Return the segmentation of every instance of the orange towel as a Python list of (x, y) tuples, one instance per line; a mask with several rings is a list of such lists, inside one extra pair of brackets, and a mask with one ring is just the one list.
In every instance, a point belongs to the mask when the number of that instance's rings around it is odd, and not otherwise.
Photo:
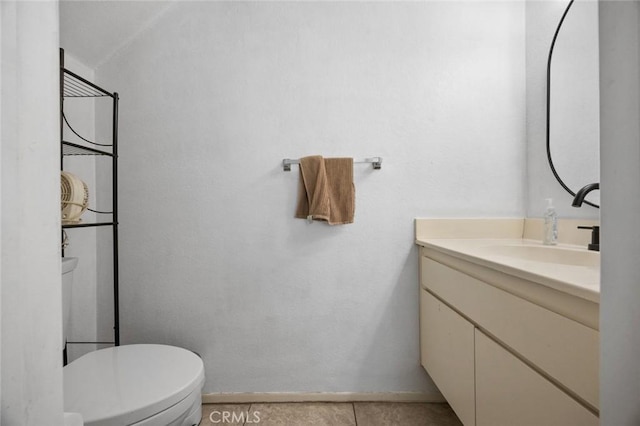
[(355, 187), (353, 183), (353, 158), (329, 158), (325, 159), (321, 156), (311, 156), (300, 159), (300, 178), (298, 188), (298, 203), (294, 217), (325, 221), (332, 225), (353, 223), (355, 208)]

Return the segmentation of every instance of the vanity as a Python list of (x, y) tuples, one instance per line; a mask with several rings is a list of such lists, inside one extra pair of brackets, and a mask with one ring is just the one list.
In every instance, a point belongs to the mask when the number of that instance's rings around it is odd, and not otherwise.
[(582, 426), (599, 424), (599, 253), (586, 250), (590, 236), (574, 229), (579, 225), (593, 225), (592, 221), (568, 221), (559, 223), (560, 244), (556, 246), (543, 246), (540, 241), (542, 223), (538, 220), (522, 219), (416, 219), (416, 242), (420, 247), (420, 333), (421, 363), (465, 426), (534, 425)]

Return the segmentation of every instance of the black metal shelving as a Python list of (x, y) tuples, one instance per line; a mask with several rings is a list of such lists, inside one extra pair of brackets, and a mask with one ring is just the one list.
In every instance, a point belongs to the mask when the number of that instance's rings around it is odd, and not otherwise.
[(62, 152), (64, 156), (77, 155), (101, 155), (113, 157), (112, 153), (102, 150), (90, 147), (83, 146), (78, 144), (62, 140)]
[[(108, 213), (110, 220), (86, 223), (63, 224), (62, 229), (101, 227), (111, 227), (113, 239), (113, 276), (114, 314), (114, 342), (68, 342), (85, 344), (89, 343), (98, 344), (111, 343), (118, 347), (120, 343), (119, 316), (119, 272), (118, 249), (118, 181), (117, 177), (118, 169), (118, 107), (119, 97), (117, 92), (110, 92), (90, 81), (65, 68), (64, 59), (64, 50), (60, 48), (60, 110), (61, 114), (60, 121), (60, 168), (64, 170), (63, 157), (68, 156), (105, 156), (111, 159), (112, 171), (112, 211)], [(97, 98), (100, 97), (112, 98), (112, 133), (110, 143), (98, 143), (89, 140), (76, 133), (67, 120), (64, 113), (64, 107), (65, 99), (82, 98)], [(64, 140), (64, 133), (65, 125), (83, 141), (82, 144)]]

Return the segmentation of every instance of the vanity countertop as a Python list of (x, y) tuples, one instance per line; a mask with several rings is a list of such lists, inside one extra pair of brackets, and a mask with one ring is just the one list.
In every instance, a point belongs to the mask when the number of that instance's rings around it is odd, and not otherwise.
[(562, 292), (594, 302), (599, 304), (600, 294), (600, 254), (579, 246), (564, 244), (546, 246), (535, 240), (512, 238), (427, 238), (418, 236), (415, 243), (421, 246), (463, 260), (549, 287)]

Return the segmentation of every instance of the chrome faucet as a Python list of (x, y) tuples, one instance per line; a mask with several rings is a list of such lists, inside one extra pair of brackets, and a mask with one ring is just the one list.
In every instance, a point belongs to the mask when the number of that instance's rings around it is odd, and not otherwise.
[(599, 190), (599, 183), (593, 183), (586, 185), (582, 188), (576, 193), (572, 203), (572, 207), (581, 207), (584, 201), (584, 200), (588, 193), (594, 190)]

